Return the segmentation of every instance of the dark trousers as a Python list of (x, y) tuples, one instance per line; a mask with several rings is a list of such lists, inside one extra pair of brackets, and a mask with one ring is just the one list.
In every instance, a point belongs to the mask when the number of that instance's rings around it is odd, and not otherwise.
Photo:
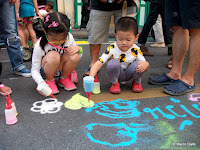
[(147, 40), (148, 35), (150, 31), (152, 28), (152, 27), (156, 22), (158, 15), (159, 14), (160, 14), (162, 18), (162, 22), (164, 38), (165, 44), (167, 45), (172, 43), (172, 35), (170, 31), (170, 27), (165, 25), (165, 11), (162, 5), (158, 3), (151, 3), (150, 5), (150, 9), (148, 17), (145, 24), (144, 24), (141, 34), (139, 36), (138, 43), (143, 44), (145, 44)]

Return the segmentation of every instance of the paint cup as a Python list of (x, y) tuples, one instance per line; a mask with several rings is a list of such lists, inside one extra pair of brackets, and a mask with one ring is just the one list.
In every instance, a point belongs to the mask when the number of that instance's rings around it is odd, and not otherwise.
[(47, 96), (51, 95), (52, 91), (51, 89), (46, 82), (41, 82), (39, 85), (38, 83), (37, 90), (43, 93)]
[(10, 125), (14, 124), (18, 121), (16, 115), (15, 109), (10, 105), (12, 104), (7, 104), (6, 107), (5, 112), (6, 124)]
[(87, 76), (83, 78), (84, 85), (84, 89), (86, 93), (89, 93), (93, 91), (94, 77), (88, 76)]

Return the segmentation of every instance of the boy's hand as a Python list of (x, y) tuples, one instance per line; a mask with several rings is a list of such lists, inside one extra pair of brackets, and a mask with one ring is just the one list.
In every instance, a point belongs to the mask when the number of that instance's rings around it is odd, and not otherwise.
[(136, 67), (136, 72), (141, 73), (148, 70), (149, 66), (149, 63), (146, 61), (140, 61), (138, 64), (137, 69)]
[(79, 52), (80, 51), (80, 47), (76, 45), (75, 46), (71, 46), (66, 48), (66, 53), (69, 55), (73, 55)]

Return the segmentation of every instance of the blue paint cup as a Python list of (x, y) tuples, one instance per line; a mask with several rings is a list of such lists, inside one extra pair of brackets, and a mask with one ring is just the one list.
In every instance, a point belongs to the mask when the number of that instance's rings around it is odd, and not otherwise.
[(86, 92), (89, 93), (87, 92), (92, 92), (93, 90), (94, 78), (95, 77), (87, 76), (83, 78), (84, 86), (85, 93)]

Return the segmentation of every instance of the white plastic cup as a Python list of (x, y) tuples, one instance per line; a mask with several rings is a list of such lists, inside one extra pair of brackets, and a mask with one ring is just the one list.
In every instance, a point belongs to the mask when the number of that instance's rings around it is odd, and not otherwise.
[(52, 91), (51, 89), (46, 82), (41, 82), (39, 85), (38, 83), (37, 90), (43, 93), (47, 96), (51, 95)]
[(93, 94), (97, 94), (101, 93), (100, 86), (100, 82), (94, 82), (93, 89)]
[(84, 84), (84, 88), (85, 92), (87, 92), (88, 93), (93, 91), (94, 77), (90, 76), (87, 76), (83, 78)]
[(13, 107), (10, 109), (5, 109), (5, 112), (6, 124), (10, 125), (14, 124), (18, 121), (16, 115), (15, 109)]

